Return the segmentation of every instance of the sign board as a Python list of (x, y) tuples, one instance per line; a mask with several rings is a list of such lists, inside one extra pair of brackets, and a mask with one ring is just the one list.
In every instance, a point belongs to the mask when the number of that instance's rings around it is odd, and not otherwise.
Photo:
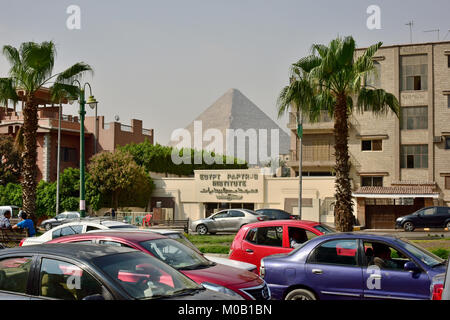
[(246, 170), (195, 170), (195, 181), (197, 197), (199, 202), (212, 202), (216, 203), (220, 202), (249, 203), (259, 203), (263, 202), (264, 186), (264, 178), (259, 169), (250, 169)]

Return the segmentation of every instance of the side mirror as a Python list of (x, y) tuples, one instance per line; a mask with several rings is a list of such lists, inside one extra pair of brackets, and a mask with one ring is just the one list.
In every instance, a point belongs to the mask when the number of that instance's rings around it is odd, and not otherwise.
[(422, 271), (420, 269), (414, 262), (410, 261), (404, 264), (404, 269), (405, 271), (414, 272), (418, 272)]
[(82, 300), (87, 300), (100, 301), (104, 301), (105, 299), (102, 295), (98, 294), (93, 294), (95, 295), (90, 295), (83, 298)]

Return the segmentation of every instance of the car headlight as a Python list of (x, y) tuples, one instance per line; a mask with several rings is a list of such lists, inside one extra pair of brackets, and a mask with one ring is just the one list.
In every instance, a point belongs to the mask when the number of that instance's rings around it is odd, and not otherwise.
[(396, 219), (397, 222), (401, 222), (403, 219), (404, 218), (400, 217)]
[(264, 278), (265, 274), (264, 258), (263, 260), (262, 258), (260, 262), (260, 266), (259, 273), (261, 278)]
[(217, 284), (206, 282), (201, 283), (201, 285), (205, 288), (214, 291), (226, 294), (231, 296), (243, 298), (237, 293), (223, 286)]

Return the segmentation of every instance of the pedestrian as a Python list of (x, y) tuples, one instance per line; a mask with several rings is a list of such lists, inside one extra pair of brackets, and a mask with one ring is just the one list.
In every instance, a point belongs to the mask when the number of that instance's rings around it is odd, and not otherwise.
[(11, 215), (11, 213), (8, 209), (0, 218), (0, 229), (11, 229), (11, 225), (10, 221)]
[(12, 225), (12, 229), (17, 229), (21, 228), (22, 229), (27, 228), (29, 236), (31, 237), (35, 236), (36, 232), (35, 231), (34, 224), (32, 220), (27, 218), (27, 214), (23, 211), (22, 210), (19, 214), (19, 218), (22, 220), (20, 222), (13, 226)]
[(111, 217), (114, 221), (116, 214), (115, 209), (113, 208), (111, 208)]

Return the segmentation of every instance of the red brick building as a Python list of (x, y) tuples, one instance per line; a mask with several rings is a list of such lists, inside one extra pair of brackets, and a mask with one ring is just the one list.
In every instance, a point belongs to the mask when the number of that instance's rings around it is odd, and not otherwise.
[[(57, 174), (57, 160), (59, 113), (59, 107), (49, 103), (50, 97), (47, 89), (43, 89), (38, 94), (39, 107), (38, 111), (37, 150), (37, 163), (38, 169), (37, 180), (55, 181)], [(114, 151), (117, 146), (122, 146), (131, 143), (140, 143), (148, 139), (153, 145), (154, 141), (154, 129), (144, 129), (141, 120), (131, 119), (131, 125), (125, 125), (118, 122), (105, 123), (104, 116), (98, 116), (97, 152), (108, 151)], [(69, 167), (79, 167), (80, 147), (80, 127), (79, 116), (62, 115), (61, 128), (60, 172)], [(0, 134), (8, 134), (15, 136), (19, 129), (23, 124), (23, 114), (11, 108), (0, 107)], [(85, 150), (86, 164), (94, 154), (95, 132), (95, 116), (86, 116), (85, 121)], [(79, 107), (74, 105), (66, 108), (74, 109)]]

